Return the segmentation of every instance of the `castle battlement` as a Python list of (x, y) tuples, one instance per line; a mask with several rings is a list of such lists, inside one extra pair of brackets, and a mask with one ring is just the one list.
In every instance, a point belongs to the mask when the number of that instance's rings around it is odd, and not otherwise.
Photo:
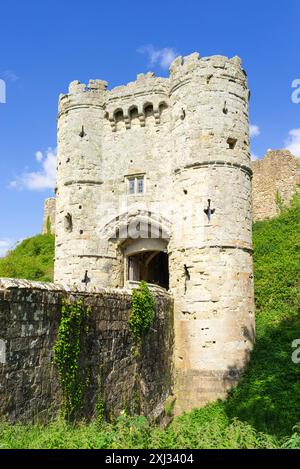
[[(245, 94), (247, 87), (246, 75), (241, 66), (241, 61), (239, 57), (230, 58), (223, 56), (216, 56), (200, 58), (197, 52), (184, 57), (180, 56), (175, 59), (170, 66), (170, 74), (169, 78), (156, 77), (153, 72), (137, 74), (137, 79), (125, 85), (117, 86), (110, 90), (107, 89), (107, 82), (102, 80), (90, 80), (88, 85), (73, 80), (69, 86), (69, 93), (65, 95), (60, 95), (59, 104), (59, 113), (68, 112), (75, 106), (94, 106), (102, 108), (110, 124), (113, 131), (117, 130), (117, 122), (124, 121), (125, 129), (130, 129), (132, 118), (138, 118), (141, 127), (145, 127), (145, 119), (149, 113), (153, 113), (156, 124), (160, 124), (160, 115), (169, 105), (170, 96), (182, 87), (195, 86), (196, 81), (200, 93), (207, 94), (213, 92), (221, 98), (222, 88), (227, 87), (229, 98), (240, 98), (245, 104), (248, 98)], [(226, 112), (228, 103), (225, 99), (223, 103), (223, 111)]]

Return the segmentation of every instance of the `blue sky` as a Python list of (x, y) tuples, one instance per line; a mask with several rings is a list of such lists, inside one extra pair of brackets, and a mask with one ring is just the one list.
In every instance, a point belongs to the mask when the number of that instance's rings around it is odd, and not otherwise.
[(112, 2), (66, 0), (20, 1), (0, 3), (0, 78), (6, 83), (6, 102), (2, 103), (0, 86), (0, 195), (1, 205), (0, 228), (0, 255), (14, 242), (39, 232), (41, 228), (44, 199), (54, 194), (52, 189), (56, 142), (56, 119), (58, 95), (67, 91), (69, 82), (76, 79), (86, 83), (91, 78), (106, 79), (111, 87), (132, 81), (138, 73), (152, 69), (157, 75), (167, 76), (169, 62), (174, 55), (185, 55), (197, 51), (203, 56), (217, 54), (229, 56), (239, 55), (247, 72), (251, 91), (250, 121), (252, 126), (252, 153), (259, 158), (268, 150), (288, 146), (300, 157), (300, 104), (293, 103), (291, 97), (293, 91), (300, 97), (292, 82), (300, 88), (300, 0), (273, 1), (217, 0), (212, 1), (188, 0), (116, 1)]

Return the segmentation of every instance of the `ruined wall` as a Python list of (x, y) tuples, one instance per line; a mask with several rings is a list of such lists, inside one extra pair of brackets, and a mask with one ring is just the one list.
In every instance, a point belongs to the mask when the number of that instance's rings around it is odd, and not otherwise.
[(55, 225), (56, 205), (56, 198), (52, 197), (45, 200), (44, 207), (43, 221), (42, 232), (44, 234), (46, 234), (48, 230), (48, 222), (50, 225), (50, 229), (51, 233), (55, 234)]
[(267, 219), (276, 216), (279, 212), (278, 204), (276, 204), (276, 194), (278, 194), (284, 205), (289, 205), (291, 198), (296, 193), (297, 184), (300, 184), (300, 166), (299, 159), (292, 155), (289, 150), (284, 149), (282, 150), (269, 150), (263, 158), (259, 160), (252, 161), (251, 166), (253, 173), (252, 189), (253, 199), (253, 221)]
[(172, 350), (173, 342), (172, 301), (170, 296), (157, 287), (155, 291), (155, 318), (154, 323), (144, 342), (140, 359), (136, 361), (132, 352), (132, 341), (127, 325), (131, 302), (131, 293), (123, 290), (102, 290), (96, 293), (73, 292), (58, 285), (18, 280), (0, 279), (0, 301), (1, 343), (5, 343), (6, 353), (1, 348), (0, 373), (0, 417), (6, 417), (10, 422), (21, 421), (30, 421), (34, 418), (46, 421), (55, 415), (59, 407), (60, 395), (55, 368), (52, 364), (53, 348), (58, 328), (62, 298), (83, 298), (85, 303), (91, 305), (92, 309), (88, 339), (89, 350), (84, 366), (91, 368), (91, 383), (87, 391), (85, 402), (85, 416), (92, 417), (95, 413), (96, 398), (100, 395), (104, 401), (107, 415), (118, 415), (122, 409), (140, 412), (152, 418), (156, 418), (162, 413), (165, 399), (170, 395), (172, 386)]

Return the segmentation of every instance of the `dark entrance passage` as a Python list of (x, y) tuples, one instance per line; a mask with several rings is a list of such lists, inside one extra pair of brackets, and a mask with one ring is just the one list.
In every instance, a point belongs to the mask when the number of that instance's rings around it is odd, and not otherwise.
[(144, 280), (149, 283), (156, 284), (164, 288), (169, 289), (169, 279), (168, 256), (165, 252), (149, 251), (139, 253), (128, 257), (128, 280), (139, 281)]

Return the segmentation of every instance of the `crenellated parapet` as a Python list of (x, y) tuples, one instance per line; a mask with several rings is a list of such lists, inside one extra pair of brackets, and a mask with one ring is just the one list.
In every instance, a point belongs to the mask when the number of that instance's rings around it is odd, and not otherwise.
[(141, 127), (144, 127), (146, 118), (153, 115), (156, 124), (160, 124), (160, 117), (162, 113), (168, 106), (168, 79), (155, 77), (153, 72), (137, 75), (137, 80), (126, 85), (116, 87), (107, 92), (107, 82), (102, 80), (90, 80), (88, 85), (75, 81), (71, 82), (69, 86), (69, 93), (64, 95), (60, 95), (59, 102), (59, 118), (64, 112), (68, 112), (73, 109), (92, 107), (98, 107), (105, 111), (105, 117), (110, 123), (112, 131), (116, 131), (118, 121), (125, 121), (125, 129), (130, 129), (132, 120), (138, 118)]
[[(176, 91), (182, 87), (186, 87), (186, 93), (190, 94), (189, 85), (194, 92), (196, 88), (204, 96), (203, 105), (207, 104), (208, 98), (212, 104), (210, 93), (214, 93), (219, 102), (220, 110), (224, 115), (228, 113), (229, 102), (231, 97), (241, 100), (246, 103), (248, 96), (247, 80), (239, 57), (228, 58), (224, 56), (200, 57), (197, 52), (184, 57), (179, 56), (170, 64), (170, 74), (169, 78), (156, 77), (153, 72), (138, 74), (136, 80), (124, 85), (107, 90), (107, 82), (102, 80), (90, 80), (88, 85), (75, 81), (71, 82), (69, 86), (69, 94), (60, 95), (59, 104), (59, 116), (63, 113), (73, 109), (95, 107), (104, 111), (104, 116), (110, 124), (112, 131), (117, 131), (119, 121), (124, 123), (125, 130), (131, 129), (133, 120), (138, 123), (140, 127), (144, 127), (147, 117), (153, 116), (156, 125), (160, 125), (161, 113), (175, 103), (175, 112), (183, 120), (185, 109), (180, 104), (180, 93)], [(170, 98), (175, 94), (175, 102), (170, 102)], [(228, 93), (229, 99), (225, 95), (224, 91)], [(223, 92), (224, 100), (220, 99)]]
[(102, 109), (104, 104), (104, 95), (107, 88), (108, 82), (101, 80), (90, 80), (88, 85), (84, 84), (77, 80), (70, 82), (68, 94), (60, 94), (59, 99), (59, 105), (58, 118), (64, 113), (68, 112), (73, 109), (92, 107), (97, 107)]
[(188, 82), (193, 76), (202, 77), (203, 79), (203, 85), (209, 85), (214, 76), (218, 76), (226, 78), (232, 78), (241, 83), (242, 84), (246, 84), (246, 75), (241, 65), (241, 59), (236, 56), (232, 58), (217, 55), (208, 57), (202, 57), (201, 59), (198, 53), (194, 53), (184, 57), (179, 56), (171, 63), (170, 68), (171, 91), (179, 85)]
[(147, 117), (153, 116), (156, 124), (160, 124), (160, 117), (163, 111), (169, 106), (168, 91), (168, 79), (155, 77), (153, 71), (146, 74), (139, 74), (136, 81), (123, 86), (119, 86), (109, 91), (106, 103), (106, 117), (109, 121), (113, 131), (117, 131), (117, 122), (124, 121), (126, 129), (130, 129), (134, 119), (137, 119), (140, 127), (144, 127)]

